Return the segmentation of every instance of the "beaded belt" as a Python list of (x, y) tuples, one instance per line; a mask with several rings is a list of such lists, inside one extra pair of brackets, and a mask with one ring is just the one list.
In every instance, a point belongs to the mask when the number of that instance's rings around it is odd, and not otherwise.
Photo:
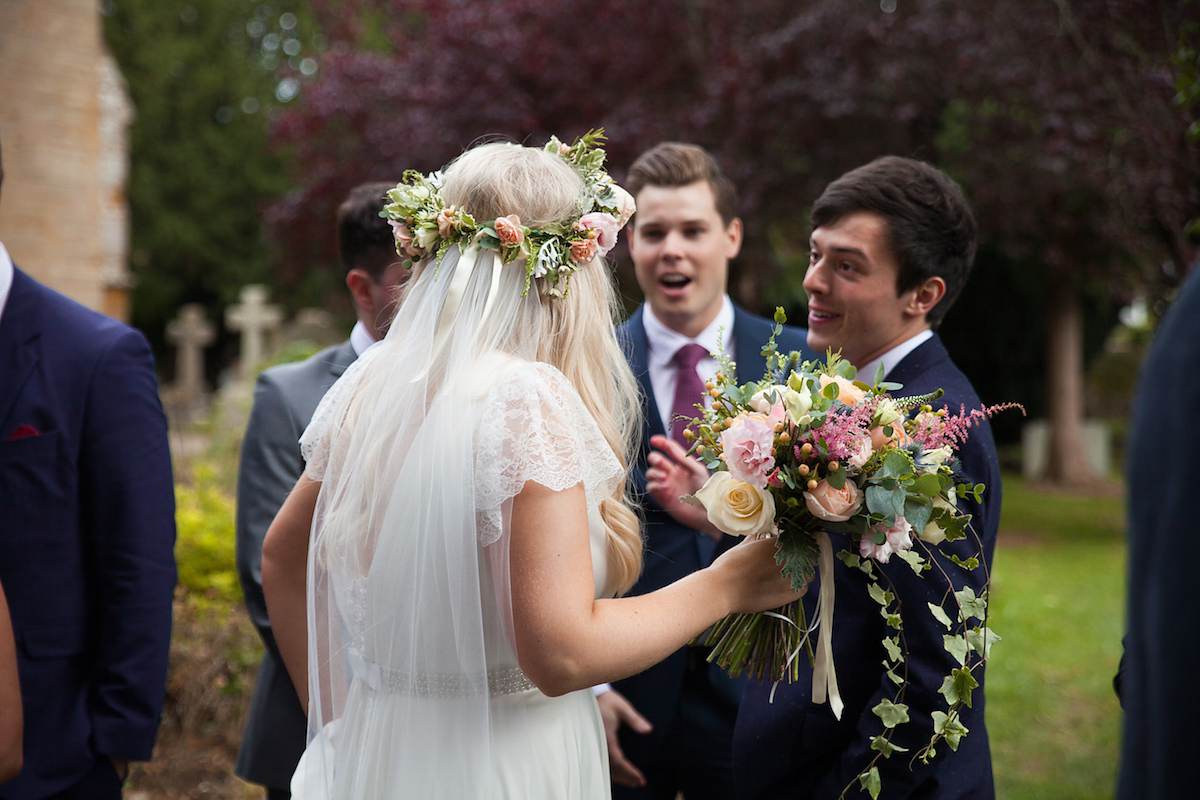
[(518, 667), (488, 671), (485, 677), (460, 674), (415, 672), (387, 667), (365, 659), (357, 649), (351, 648), (347, 653), (353, 677), (363, 681), (374, 690), (432, 698), (454, 698), (478, 696), (495, 696), (519, 693), (536, 687)]

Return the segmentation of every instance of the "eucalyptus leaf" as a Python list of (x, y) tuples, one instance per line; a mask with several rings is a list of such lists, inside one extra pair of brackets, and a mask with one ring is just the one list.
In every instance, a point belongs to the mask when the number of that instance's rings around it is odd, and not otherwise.
[(903, 517), (911, 524), (914, 535), (919, 535), (925, 528), (929, 521), (933, 511), (933, 504), (926, 496), (905, 497), (903, 508)]

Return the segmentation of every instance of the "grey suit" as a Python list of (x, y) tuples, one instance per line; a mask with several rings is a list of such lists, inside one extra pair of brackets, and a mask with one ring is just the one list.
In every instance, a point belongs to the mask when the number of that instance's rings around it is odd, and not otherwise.
[(294, 769), (306, 745), (306, 715), (282, 662), (270, 627), (261, 582), (262, 541), (269, 525), (304, 469), (298, 441), (325, 392), (357, 357), (349, 340), (321, 351), (301, 362), (268, 368), (259, 376), (241, 450), (237, 489), (237, 565), (247, 607), (266, 647), (261, 663), (235, 770), (242, 779), (277, 790), (287, 790)]

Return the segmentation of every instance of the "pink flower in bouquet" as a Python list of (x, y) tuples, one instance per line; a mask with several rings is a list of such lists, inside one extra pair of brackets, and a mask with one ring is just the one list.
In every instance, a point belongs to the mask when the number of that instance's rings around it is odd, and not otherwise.
[(390, 219), (388, 221), (392, 228), (398, 251), (412, 258), (420, 258), (422, 254), (420, 250), (414, 243), (414, 237), (412, 232), (404, 222)]
[(788, 387), (781, 385), (774, 385), (756, 392), (750, 399), (748, 404), (751, 409), (764, 415), (765, 419), (772, 427), (777, 424), (786, 420), (786, 412), (783, 402), (784, 393), (788, 391)]
[(582, 265), (592, 260), (598, 254), (598, 246), (596, 240), (591, 238), (573, 242), (570, 246), (570, 258), (574, 263)]
[(913, 544), (911, 536), (912, 528), (911, 524), (902, 516), (896, 516), (895, 521), (895, 526), (889, 527), (881, 523), (872, 527), (876, 530), (885, 531), (886, 539), (882, 545), (875, 545), (870, 536), (865, 534), (860, 540), (860, 555), (865, 558), (872, 558), (883, 564), (887, 563), (893, 553), (911, 549)]
[(855, 471), (860, 470), (872, 456), (874, 452), (871, 436), (863, 436), (853, 443), (848, 447), (849, 453), (847, 460), (848, 467)]
[(731, 475), (762, 490), (767, 486), (767, 476), (775, 466), (773, 447), (775, 434), (773, 426), (757, 415), (743, 415), (740, 423), (722, 432), (721, 443), (725, 461)]
[(593, 212), (583, 215), (578, 222), (579, 227), (584, 230), (595, 230), (597, 235), (595, 240), (598, 246), (600, 255), (604, 256), (615, 246), (620, 228), (617, 219), (606, 213), (598, 212)]
[(520, 244), (524, 239), (524, 235), (518, 215), (512, 214), (502, 217), (498, 217), (495, 221), (494, 225), (498, 238), (503, 242), (509, 244)]
[(817, 518), (832, 522), (842, 522), (851, 518), (860, 508), (862, 501), (862, 494), (855, 483), (847, 479), (841, 489), (835, 489), (825, 480), (821, 480), (814, 489), (804, 492), (804, 497), (808, 510)]
[(838, 400), (848, 406), (854, 406), (866, 396), (866, 391), (857, 386), (849, 379), (839, 376), (830, 376), (822, 373), (819, 378), (822, 391), (830, 384), (836, 384), (838, 388)]

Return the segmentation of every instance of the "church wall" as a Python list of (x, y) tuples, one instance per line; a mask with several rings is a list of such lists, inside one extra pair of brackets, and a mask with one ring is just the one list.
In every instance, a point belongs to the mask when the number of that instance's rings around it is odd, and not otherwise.
[(17, 265), (40, 281), (90, 307), (127, 320), (129, 279), (126, 264), (128, 218), (125, 195), (128, 155), (126, 131), (132, 113), (124, 83), (103, 42), (100, 12), (96, 0), (0, 0), (0, 130), (5, 176), (0, 191), (0, 238)]

